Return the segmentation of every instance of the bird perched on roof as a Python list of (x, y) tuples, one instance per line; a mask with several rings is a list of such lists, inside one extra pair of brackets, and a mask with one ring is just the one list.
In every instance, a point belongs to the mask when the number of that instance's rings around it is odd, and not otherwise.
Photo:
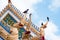
[(47, 17), (48, 22), (49, 21), (49, 17)]
[(28, 9), (23, 12), (23, 13), (27, 13), (29, 9)]
[[(47, 17), (47, 21), (49, 21), (49, 17)], [(43, 25), (43, 22), (40, 24)]]
[(43, 22), (40, 24), (43, 25)]

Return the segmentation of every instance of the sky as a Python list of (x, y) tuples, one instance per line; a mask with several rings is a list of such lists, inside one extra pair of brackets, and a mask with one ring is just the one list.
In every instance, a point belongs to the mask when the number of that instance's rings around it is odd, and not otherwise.
[[(32, 13), (32, 22), (38, 26), (39, 28), (41, 24), (41, 22), (45, 23), (46, 21), (46, 17), (49, 17), (50, 19), (49, 23), (48, 24), (46, 29), (45, 30), (45, 34), (46, 40), (60, 40), (60, 17), (59, 19), (60, 15), (60, 0), (11, 0), (13, 5), (22, 12), (27, 9), (29, 9), (29, 12), (27, 13)], [(3, 10), (8, 3), (8, 0), (0, 0), (0, 13), (2, 10), (2, 8)], [(28, 14), (27, 15), (28, 17)]]

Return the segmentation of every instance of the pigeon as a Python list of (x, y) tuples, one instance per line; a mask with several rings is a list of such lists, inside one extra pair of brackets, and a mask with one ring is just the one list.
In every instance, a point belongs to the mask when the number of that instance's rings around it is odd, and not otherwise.
[(43, 23), (40, 24), (43, 25)]
[(23, 12), (23, 13), (27, 13), (29, 9), (28, 9)]
[(48, 22), (49, 21), (49, 17), (47, 17)]

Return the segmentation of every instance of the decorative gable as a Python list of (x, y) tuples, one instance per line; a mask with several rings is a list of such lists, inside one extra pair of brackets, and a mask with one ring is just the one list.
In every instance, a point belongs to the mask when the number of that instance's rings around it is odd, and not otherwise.
[[(4, 21), (6, 19), (7, 21), (7, 18), (11, 18), (9, 19), (16, 20), (18, 23), (20, 21), (16, 15), (12, 12), (9, 10), (8, 10), (1, 16), (1, 20), (0, 20), (1, 22), (4, 18)], [(13, 18), (14, 19), (12, 19), (12, 18)]]
[[(0, 14), (0, 17), (2, 17), (8, 10), (20, 20), (23, 16), (24, 17), (24, 15), (22, 15), (20, 11), (13, 5), (11, 4), (9, 4), (5, 7), (7, 8), (4, 8)], [(1, 20), (0, 19), (0, 21), (1, 21)]]
[[(0, 14), (0, 26), (4, 28), (8, 33), (10, 33), (10, 29), (9, 24), (11, 27), (14, 23), (19, 22), (20, 22), (20, 19), (25, 15), (22, 15), (20, 11), (15, 7), (13, 6), (15, 5), (9, 4), (5, 7), (7, 8), (4, 8)], [(22, 37), (22, 32), (24, 32), (23, 28), (21, 29), (19, 30), (21, 30), (19, 34), (19, 37)]]
[[(24, 16), (23, 13), (22, 13), (12, 4), (10, 0), (7, 2), (9, 2), (8, 5), (4, 8), (0, 14), (0, 26), (1, 26), (6, 30), (9, 32), (10, 32), (10, 28), (8, 27), (10, 24), (12, 26), (14, 23), (19, 22), (20, 22), (21, 18), (25, 17)], [(33, 33), (38, 34), (37, 31), (39, 31), (39, 28), (31, 22), (31, 26), (30, 24), (31, 28), (29, 29), (33, 31), (31, 32), (35, 32)], [(19, 32), (21, 33), (19, 33), (20, 37), (19, 35), (20, 39), (22, 36), (22, 32), (26, 31), (22, 28), (22, 30), (21, 28)], [(26, 19), (23, 20), (27, 23), (28, 22), (29, 22), (29, 19), (26, 18)], [(8, 24), (8, 26), (6, 25)], [(25, 24), (27, 25), (29, 24)]]

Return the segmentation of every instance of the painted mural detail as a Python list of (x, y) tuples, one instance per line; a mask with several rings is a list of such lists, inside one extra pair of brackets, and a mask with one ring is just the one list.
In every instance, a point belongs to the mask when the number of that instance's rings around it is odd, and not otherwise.
[[(10, 27), (8, 27), (8, 25), (13, 26), (14, 23), (17, 23), (17, 21), (8, 13), (0, 23), (0, 27), (1, 25), (9, 34), (10, 32)], [(19, 29), (19, 34), (18, 32), (19, 38), (20, 40), (22, 37), (22, 33), (25, 31), (24, 28), (20, 28), (22, 29)]]
[(9, 25), (13, 26), (14, 23), (16, 23), (16, 21), (12, 16), (8, 14), (3, 20)]

